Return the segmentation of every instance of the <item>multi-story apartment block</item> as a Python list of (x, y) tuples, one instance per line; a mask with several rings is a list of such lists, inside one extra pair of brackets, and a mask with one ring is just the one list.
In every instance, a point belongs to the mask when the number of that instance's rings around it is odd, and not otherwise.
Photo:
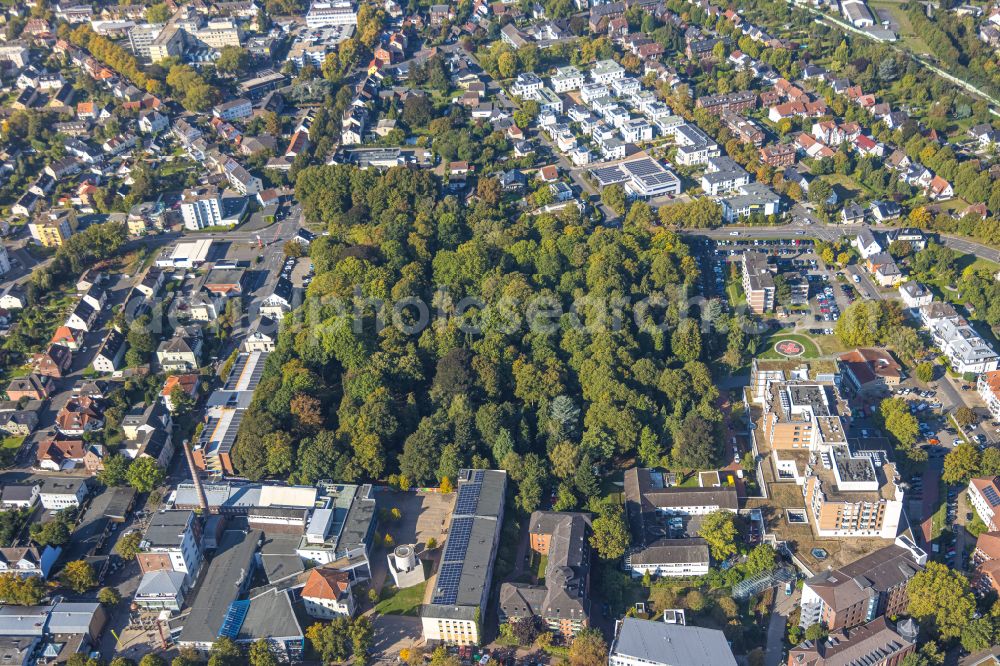
[(919, 309), (920, 317), (923, 324), (930, 334), (933, 341), (949, 359), (952, 370), (960, 374), (969, 373), (977, 374), (997, 370), (1000, 363), (1000, 357), (987, 342), (972, 327), (967, 320), (959, 315), (949, 303), (933, 302)]
[(696, 101), (695, 108), (703, 109), (714, 115), (719, 115), (727, 112), (738, 113), (754, 109), (757, 104), (757, 94), (752, 91), (740, 91), (735, 93), (712, 95), (699, 97)]
[(625, 78), (625, 69), (613, 60), (607, 59), (596, 62), (590, 73), (591, 78), (594, 82), (609, 85), (614, 81)]
[(977, 389), (993, 420), (1000, 421), (1000, 371), (994, 371), (986, 372), (979, 376), (977, 384)]
[(907, 584), (912, 577), (922, 570), (927, 560), (927, 554), (906, 537), (899, 537), (894, 544), (876, 551), (843, 567), (823, 572), (805, 580), (802, 590), (800, 625), (804, 628), (816, 623), (822, 623), (830, 630), (847, 629), (865, 624), (883, 615), (905, 614), (908, 601)]
[(968, 488), (968, 498), (978, 516), (990, 531), (1000, 531), (1000, 482), (1000, 476), (972, 478)]
[(761, 148), (759, 152), (761, 160), (763, 163), (776, 169), (794, 165), (796, 161), (797, 149), (795, 145), (790, 142), (785, 144), (774, 144)]
[(185, 228), (192, 230), (198, 230), (206, 227), (215, 226), (223, 224), (223, 217), (222, 198), (217, 188), (213, 187), (184, 190), (180, 206)]
[(816, 641), (806, 640), (789, 651), (787, 666), (841, 666), (847, 664), (864, 664), (868, 666), (899, 666), (907, 656), (915, 653), (918, 645), (919, 626), (911, 617), (896, 624), (882, 617), (852, 629), (832, 632), (828, 638)]
[(196, 579), (203, 560), (200, 548), (201, 536), (201, 521), (192, 510), (165, 510), (157, 513), (152, 517), (140, 543), (140, 552), (136, 556), (143, 574), (162, 570), (184, 572), (191, 584)]
[(357, 24), (357, 15), (353, 4), (348, 0), (315, 0), (306, 15), (306, 23), (309, 28), (315, 28), (333, 26), (348, 26)]
[(557, 69), (555, 73), (550, 79), (553, 88), (556, 93), (561, 93), (578, 90), (585, 84), (585, 77), (576, 67), (570, 66), (565, 66)]
[(887, 463), (877, 466), (874, 457), (854, 453), (846, 446), (838, 445), (818, 454), (822, 464), (809, 464), (805, 469), (804, 492), (807, 510), (813, 521), (814, 532), (820, 536), (895, 538), (899, 531), (903, 505), (903, 491), (899, 484), (894, 463)]
[(76, 210), (69, 208), (60, 208), (45, 211), (37, 215), (29, 224), (29, 230), (33, 239), (44, 247), (59, 247), (76, 231)]
[(971, 558), (973, 570), (972, 583), (977, 592), (986, 593), (993, 591), (1000, 593), (1000, 531), (993, 531), (980, 534)]
[(500, 590), (500, 613), (504, 619), (532, 617), (540, 617), (554, 633), (570, 638), (589, 625), (590, 602), (589, 595), (590, 561), (589, 529), (590, 519), (588, 514), (535, 511), (530, 518), (529, 541), (532, 551), (539, 557), (547, 557), (544, 584), (503, 583)]
[(773, 311), (775, 306), (775, 285), (772, 273), (767, 261), (767, 257), (763, 253), (747, 251), (743, 255), (741, 264), (742, 270), (742, 286), (747, 299), (747, 304), (751, 311), (758, 314)]

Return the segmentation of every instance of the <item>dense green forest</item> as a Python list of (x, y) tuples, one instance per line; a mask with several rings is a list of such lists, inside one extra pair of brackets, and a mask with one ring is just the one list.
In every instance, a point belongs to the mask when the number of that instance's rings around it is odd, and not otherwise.
[[(502, 200), (493, 179), (483, 178), (472, 204), (440, 193), (437, 178), (425, 171), (394, 168), (382, 174), (341, 165), (304, 168), (295, 187), (308, 219), (330, 230), (309, 247), (316, 273), (303, 306), (287, 318), (238, 437), (233, 457), (239, 472), (252, 479), (270, 476), (307, 484), (324, 477), (343, 480), (390, 479), (405, 486), (435, 484), (464, 466), (506, 468), (518, 486), (518, 504), (527, 511), (538, 507), (544, 488), (558, 488), (558, 507), (571, 508), (597, 491), (596, 467), (637, 455), (649, 465), (666, 461), (690, 469), (711, 464), (718, 459), (718, 392), (704, 362), (719, 337), (702, 335), (697, 319), (687, 318), (686, 300), (669, 298), (674, 305), (644, 309), (640, 327), (627, 306), (618, 328), (606, 304), (687, 290), (699, 277), (696, 261), (677, 234), (628, 221), (622, 230), (592, 226), (573, 208), (556, 215), (522, 216), (515, 203)], [(431, 324), (415, 333), (391, 325), (377, 331), (374, 300), (396, 303), (411, 297), (431, 305)], [(564, 313), (532, 328), (515, 319), (540, 303), (562, 306)], [(355, 288), (365, 303), (363, 327), (350, 315)], [(400, 325), (416, 324), (417, 309), (403, 309)], [(465, 297), (479, 298), (485, 306), (462, 309)], [(571, 314), (570, 305), (585, 294), (590, 299)]]

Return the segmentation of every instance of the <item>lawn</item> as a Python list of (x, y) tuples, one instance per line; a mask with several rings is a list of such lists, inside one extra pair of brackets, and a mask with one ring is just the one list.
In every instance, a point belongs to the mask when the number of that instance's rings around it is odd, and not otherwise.
[(931, 527), (930, 540), (933, 542), (939, 538), (946, 525), (947, 505), (946, 496), (947, 498), (947, 487), (943, 482), (940, 484), (939, 497), (940, 505), (932, 516), (931, 521)]
[[(812, 359), (820, 356), (820, 350), (814, 341), (810, 338), (802, 334), (779, 332), (764, 338), (758, 348), (760, 351), (757, 358), (768, 359), (778, 359), (791, 358)], [(774, 350), (774, 347), (779, 341), (789, 340), (800, 343), (804, 348), (804, 353), (796, 357), (787, 357)]]
[(25, 438), (24, 436), (11, 436), (3, 439), (2, 444), (2, 449), (9, 449), (16, 450), (20, 448)]
[(868, 190), (851, 177), (847, 175), (834, 173), (821, 177), (833, 187), (842, 201), (849, 199), (853, 200), (860, 196), (869, 194)]
[(399, 589), (389, 585), (383, 588), (381, 597), (375, 608), (376, 612), (386, 615), (397, 615), (416, 616), (423, 601), (426, 585), (426, 581), (409, 588)]
[(929, 53), (930, 49), (920, 36), (916, 34), (908, 17), (905, 11), (900, 8), (900, 2), (889, 0), (870, 0), (869, 5), (873, 12), (879, 9), (888, 9), (899, 26), (899, 31), (900, 43), (911, 50), (920, 53)]
[(533, 552), (532, 555), (533, 564), (535, 565), (535, 577), (539, 584), (544, 584), (547, 565), (547, 556), (545, 555), (538, 556), (538, 554)]

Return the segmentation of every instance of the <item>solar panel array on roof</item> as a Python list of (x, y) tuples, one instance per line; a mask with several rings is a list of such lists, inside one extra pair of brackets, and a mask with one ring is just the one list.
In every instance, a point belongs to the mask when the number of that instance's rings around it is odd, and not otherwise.
[(629, 177), (619, 166), (611, 166), (609, 167), (603, 167), (592, 169), (591, 173), (602, 187), (608, 185), (627, 181)]
[(481, 488), (481, 484), (474, 483), (470, 483), (462, 486), (459, 490), (454, 515), (469, 515), (474, 514), (478, 503)]
[(233, 415), (230, 426), (226, 431), (218, 447), (220, 452), (226, 452), (231, 450), (235, 442), (244, 413), (244, 410), (236, 410)]
[(1000, 496), (992, 486), (988, 486), (984, 488), (983, 494), (988, 503), (992, 506), (996, 506), (1000, 505)]
[(676, 176), (664, 168), (657, 162), (651, 159), (647, 158), (621, 164), (621, 167), (635, 177), (641, 180), (650, 186), (660, 185), (674, 181)]
[(457, 600), (459, 583), (462, 575), (463, 565), (461, 562), (446, 562), (440, 568), (437, 579), (437, 584), (432, 602), (435, 604), (453, 604)]
[[(451, 604), (456, 602), (459, 582), (467, 553), (474, 521), (473, 517), (465, 516), (453, 518), (449, 532), (445, 550), (442, 560), (443, 564), (439, 574), (432, 603)], [(479, 499), (477, 494), (474, 500)]]
[(228, 391), (235, 391), (238, 383), (243, 372), (250, 357), (248, 354), (239, 354), (235, 363), (228, 377), (223, 390)]

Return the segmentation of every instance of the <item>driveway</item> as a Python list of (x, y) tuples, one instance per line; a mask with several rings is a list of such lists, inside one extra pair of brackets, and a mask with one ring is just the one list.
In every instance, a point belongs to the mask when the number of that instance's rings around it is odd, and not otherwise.
[(775, 589), (776, 599), (769, 620), (767, 635), (767, 644), (765, 656), (765, 666), (779, 666), (782, 662), (785, 647), (784, 643), (788, 617), (798, 604), (801, 592), (794, 588), (792, 596), (785, 596), (783, 586)]

